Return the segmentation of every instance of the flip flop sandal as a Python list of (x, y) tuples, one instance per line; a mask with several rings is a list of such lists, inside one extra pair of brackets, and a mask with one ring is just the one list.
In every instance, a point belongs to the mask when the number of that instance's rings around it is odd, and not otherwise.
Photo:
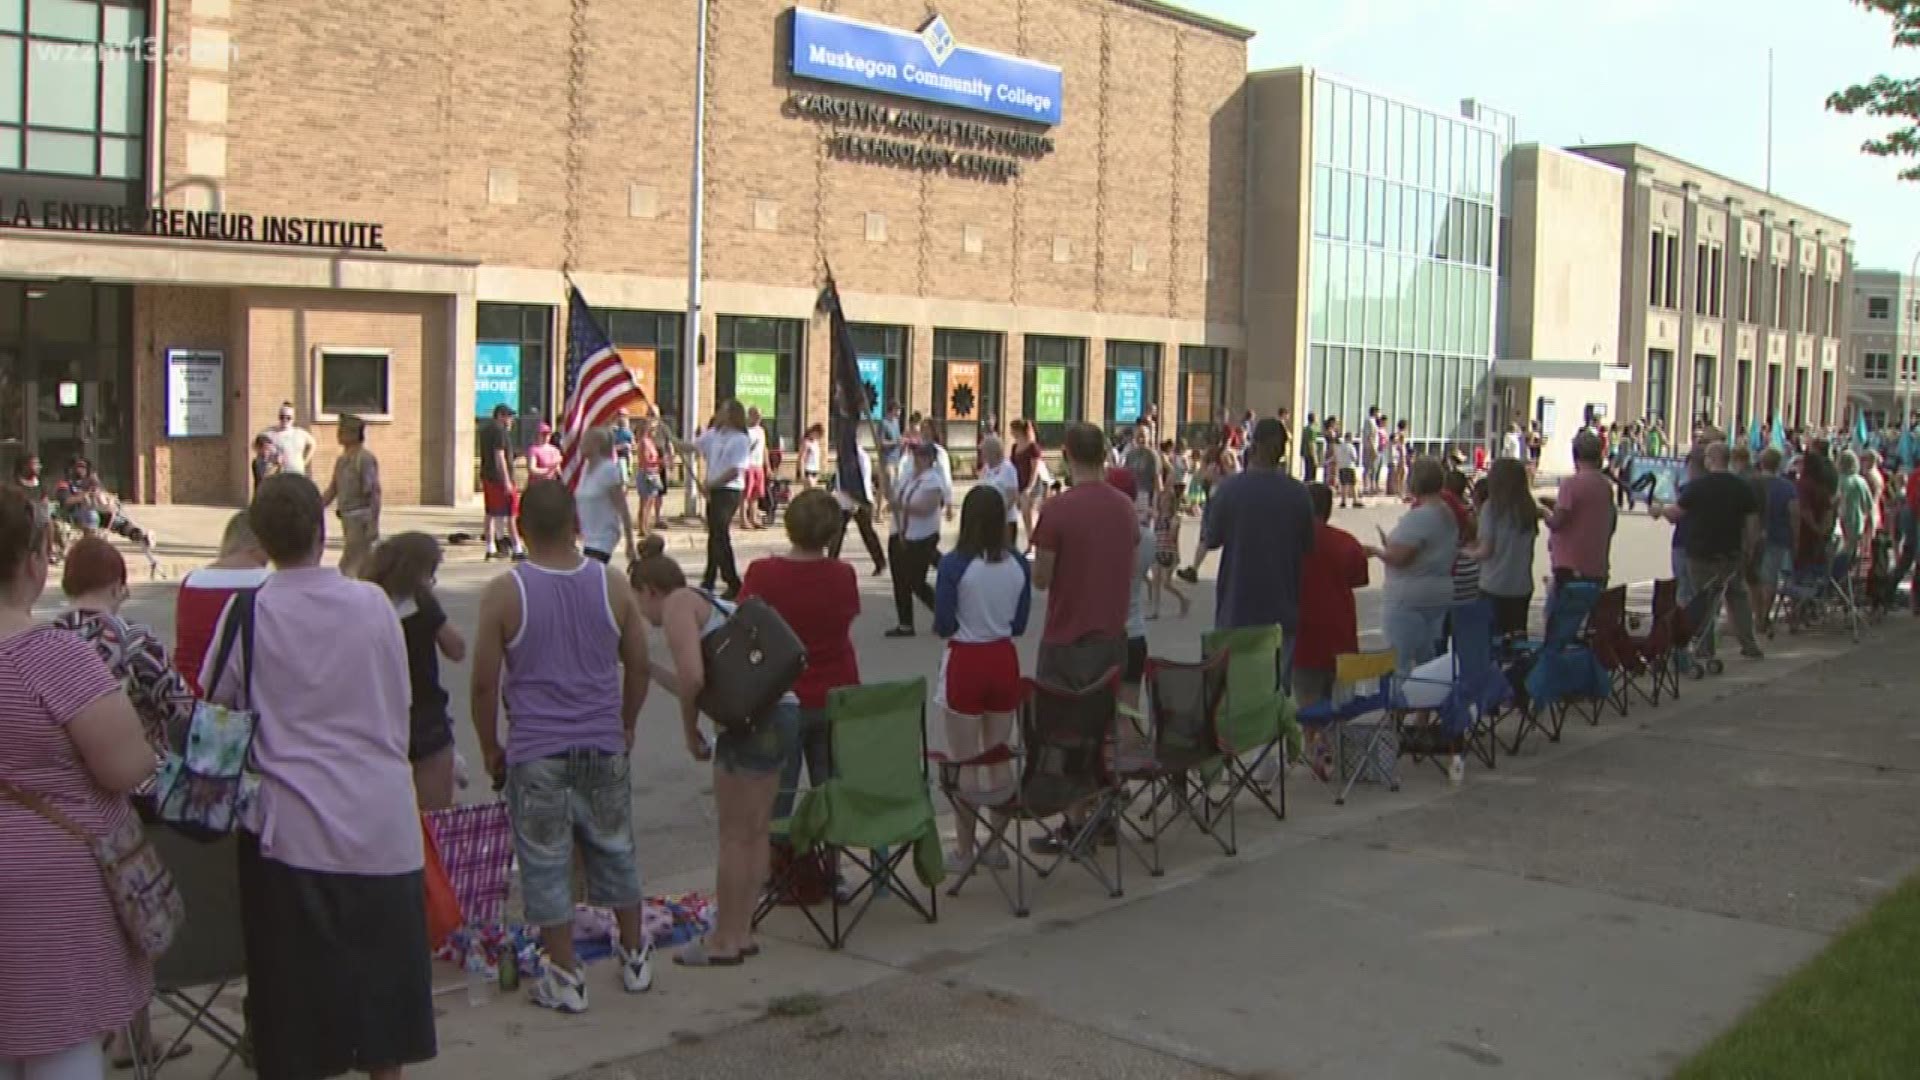
[(719, 956), (710, 952), (705, 938), (701, 938), (687, 945), (673, 956), (674, 965), (685, 967), (726, 967), (739, 966), (744, 963), (744, 957), (739, 954), (728, 956)]

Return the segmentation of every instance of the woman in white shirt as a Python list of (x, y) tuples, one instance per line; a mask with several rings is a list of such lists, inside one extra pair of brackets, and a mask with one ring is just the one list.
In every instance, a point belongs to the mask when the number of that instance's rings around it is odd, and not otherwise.
[(989, 435), (982, 440), (979, 451), (981, 465), (978, 480), (981, 485), (990, 486), (999, 491), (1007, 510), (1007, 529), (1010, 546), (1017, 545), (1021, 515), (1020, 504), (1020, 483), (1017, 469), (1005, 456), (1003, 446), (997, 436)]
[(766, 527), (760, 516), (760, 504), (767, 492), (767, 434), (762, 422), (762, 415), (756, 407), (747, 411), (745, 434), (748, 441), (748, 457), (744, 478), (740, 520), (744, 528), (758, 530)]
[(951, 502), (951, 484), (937, 467), (936, 444), (923, 440), (914, 445), (911, 465), (897, 482), (893, 500), (895, 514), (894, 533), (889, 539), (889, 557), (898, 622), (885, 636), (904, 639), (915, 635), (913, 602), (917, 597), (931, 610), (935, 603), (934, 589), (926, 578), (939, 559), (938, 545), (943, 511)]
[(730, 529), (743, 500), (750, 459), (750, 441), (747, 431), (747, 412), (737, 400), (728, 400), (717, 410), (715, 424), (686, 447), (699, 454), (702, 459), (706, 488), (707, 561), (702, 580), (702, 589), (711, 592), (718, 577), (727, 584), (726, 600), (737, 596), (741, 581), (732, 544)]
[(886, 550), (875, 531), (874, 520), (875, 488), (871, 457), (863, 444), (856, 443), (856, 459), (859, 487), (849, 491), (836, 475), (834, 496), (842, 511), (842, 529), (830, 545), (829, 556), (838, 560), (844, 541), (848, 524), (856, 524), (874, 565), (873, 576), (881, 576), (887, 572)]
[[(948, 752), (953, 760), (968, 760), (1008, 741), (1024, 690), (1015, 639), (1024, 634), (1031, 607), (1031, 580), (1028, 565), (1013, 549), (1004, 526), (1008, 506), (996, 485), (977, 485), (964, 500), (956, 549), (940, 561), (936, 584), (935, 633), (948, 640), (935, 686), (935, 699), (945, 712)], [(956, 799), (956, 846), (948, 861), (949, 873), (963, 873), (976, 858), (976, 814)], [(1001, 765), (961, 769), (957, 785), (975, 795), (1003, 789), (1012, 782), (1011, 768)], [(1005, 868), (1005, 853), (996, 852), (997, 867)]]
[(627, 500), (627, 488), (620, 465), (614, 457), (612, 437), (607, 429), (592, 429), (584, 437), (582, 443), (584, 467), (575, 492), (577, 515), (584, 554), (604, 564), (609, 563), (616, 544), (623, 542), (628, 562), (637, 560), (632, 513)]
[(824, 425), (814, 424), (808, 428), (803, 439), (801, 453), (801, 475), (804, 489), (812, 489), (818, 486), (820, 474), (822, 470), (822, 446), (825, 436)]

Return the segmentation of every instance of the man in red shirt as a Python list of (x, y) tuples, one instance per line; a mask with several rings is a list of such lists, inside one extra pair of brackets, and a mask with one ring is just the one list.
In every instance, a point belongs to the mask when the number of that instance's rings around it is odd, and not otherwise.
[(1126, 623), (1139, 530), (1132, 501), (1105, 481), (1106, 449), (1103, 433), (1090, 423), (1076, 423), (1068, 428), (1063, 445), (1072, 487), (1047, 502), (1033, 535), (1037, 556), (1033, 570), (1033, 587), (1048, 593), (1047, 613), (1035, 670), (1037, 679), (1074, 691), (1095, 684), (1109, 669), (1124, 668), (1126, 660)]
[(1601, 438), (1591, 430), (1579, 433), (1572, 442), (1576, 473), (1562, 480), (1556, 499), (1542, 501), (1550, 510), (1546, 523), (1551, 535), (1548, 543), (1555, 587), (1570, 581), (1591, 581), (1605, 589), (1610, 570), (1610, 546), (1617, 522), (1613, 483), (1603, 471), (1605, 455)]
[(217, 625), (229, 599), (238, 592), (256, 590), (264, 583), (269, 573), (267, 556), (252, 531), (246, 510), (235, 513), (224, 530), (219, 556), (207, 567), (191, 571), (182, 581), (176, 596), (175, 641), (171, 656), (176, 667), (197, 696), (203, 693), (197, 681)]
[[(1308, 706), (1332, 697), (1338, 655), (1359, 651), (1355, 591), (1369, 585), (1369, 560), (1361, 543), (1349, 533), (1330, 524), (1333, 502), (1333, 489), (1319, 482), (1307, 485), (1315, 517), (1314, 543), (1301, 562), (1299, 632), (1295, 639), (1292, 685), (1297, 704)], [(1309, 732), (1306, 758), (1323, 781), (1330, 766), (1328, 747), (1319, 744), (1319, 731)]]

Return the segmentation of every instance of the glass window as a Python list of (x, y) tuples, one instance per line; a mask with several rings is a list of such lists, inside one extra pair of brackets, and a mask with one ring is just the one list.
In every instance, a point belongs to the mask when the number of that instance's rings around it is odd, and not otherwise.
[[(0, 123), (27, 123), (23, 147), (18, 133), (0, 129), (0, 167), (135, 181), (144, 172), (147, 64), (145, 0), (31, 0), (23, 25), (21, 0), (0, 0)], [(122, 137), (107, 142), (97, 138), (101, 133)]]
[(0, 127), (0, 169), (21, 167), (21, 138), (18, 128)]
[(133, 49), (103, 55), (101, 62), (101, 97), (100, 130), (117, 134), (138, 134), (144, 129), (145, 113), (145, 86), (146, 68)]
[[(867, 413), (874, 420), (884, 416), (888, 403), (904, 401), (908, 384), (907, 365), (909, 332), (906, 327), (871, 324), (850, 324), (849, 328), (869, 399)], [(838, 431), (839, 411), (829, 401), (828, 428), (830, 442)]]
[(1305, 378), (1307, 391), (1305, 408), (1308, 414), (1317, 417), (1324, 412), (1325, 373), (1327, 364), (1327, 346), (1313, 345), (1308, 350), (1308, 368)]
[(318, 419), (329, 422), (337, 420), (342, 414), (352, 414), (364, 419), (389, 419), (391, 352), (378, 349), (321, 348), (319, 352), (315, 378), (317, 385)]
[(33, 171), (81, 175), (92, 174), (95, 168), (93, 139), (87, 136), (44, 131), (29, 130), (27, 137), (27, 168)]
[(1323, 292), (1317, 290), (1315, 295), (1324, 297), (1325, 311), (1325, 324), (1324, 340), (1345, 341), (1347, 333), (1346, 288), (1346, 267), (1349, 249), (1344, 245), (1335, 243), (1326, 246), (1326, 281)]
[(100, 4), (88, 0), (31, 0), (29, 15), (29, 30), (33, 35), (75, 41), (97, 41), (99, 36)]
[(1177, 429), (1191, 445), (1204, 441), (1226, 417), (1225, 400), (1228, 362), (1225, 348), (1183, 345), (1179, 354), (1179, 382), (1177, 408)]
[(1316, 166), (1313, 171), (1312, 214), (1312, 223), (1313, 235), (1322, 237), (1331, 235), (1331, 204), (1332, 172), (1327, 166)]
[(69, 51), (48, 46), (35, 48), (29, 52), (27, 94), (29, 124), (69, 129), (89, 130), (95, 127), (98, 107), (99, 75), (104, 65), (94, 56), (78, 59)]
[(24, 8), (25, 0), (0, 0), (0, 31), (20, 31), (23, 27)]
[(1366, 275), (1365, 251), (1351, 248), (1348, 254), (1345, 303), (1347, 311), (1347, 332), (1343, 340), (1353, 343), (1363, 342), (1367, 333), (1365, 317)]
[(1328, 189), (1327, 200), (1329, 204), (1329, 221), (1326, 235), (1339, 239), (1346, 239), (1349, 235), (1349, 186), (1347, 173), (1329, 169), (1327, 185)]
[[(630, 368), (639, 372), (640, 381), (665, 418), (676, 430), (680, 430), (682, 345), (684, 313), (634, 310), (597, 310), (595, 314)], [(523, 371), (523, 396), (535, 388)], [(539, 385), (543, 402), (545, 397), (543, 380)], [(494, 305), (480, 305), (483, 312)], [(482, 323), (482, 334), (487, 332), (487, 325)]]
[(1309, 284), (1307, 302), (1309, 323), (1308, 332), (1309, 340), (1325, 340), (1327, 336), (1327, 313), (1326, 290), (1328, 251), (1330, 245), (1324, 241), (1314, 241), (1309, 256)]
[(1368, 182), (1368, 199), (1366, 241), (1370, 246), (1383, 247), (1386, 241), (1386, 222), (1388, 211), (1386, 199), (1386, 182), (1379, 179), (1373, 179)]
[(1000, 372), (1005, 340), (1000, 333), (935, 329), (933, 357), (933, 415), (948, 450), (973, 452), (982, 426), (990, 415), (997, 426), (1003, 405)]
[(1418, 146), (1416, 155), (1417, 173), (1417, 182), (1421, 187), (1430, 188), (1434, 186), (1435, 149), (1434, 116), (1421, 110), (1417, 120)]
[[(509, 359), (517, 365), (517, 378), (504, 379), (504, 386), (477, 386), (473, 414), (484, 422), (475, 429), (475, 446), (493, 405), (505, 402), (516, 409), (514, 439), (521, 448), (531, 445), (539, 423), (554, 419), (548, 405), (554, 310), (549, 306), (481, 303), (476, 310), (476, 381), (490, 378), (499, 379), (505, 372), (481, 371), (482, 365), (497, 365)], [(477, 491), (479, 479), (477, 469), (470, 482)], [(512, 350), (503, 358), (502, 347)], [(597, 315), (605, 328), (605, 316)], [(501, 391), (511, 388), (511, 397)]]
[(0, 121), (16, 123), (22, 119), (23, 89), (22, 40), (16, 37), (0, 36)]
[(1335, 127), (1333, 119), (1334, 96), (1332, 88), (1325, 80), (1316, 80), (1314, 86), (1314, 126), (1313, 130), (1314, 148), (1314, 161), (1323, 163), (1331, 161), (1333, 152), (1332, 144)]
[(1158, 411), (1161, 356), (1161, 345), (1154, 343), (1109, 340), (1106, 344), (1106, 426), (1111, 433), (1138, 421), (1151, 407)]
[(1357, 172), (1348, 175), (1349, 197), (1349, 213), (1348, 238), (1356, 243), (1364, 242), (1367, 235), (1367, 224), (1366, 220), (1368, 184), (1367, 178)]
[(1351, 148), (1352, 128), (1350, 112), (1352, 94), (1347, 88), (1336, 84), (1331, 87), (1332, 113), (1332, 144), (1331, 163), (1336, 166), (1346, 167), (1352, 164)]
[(1364, 172), (1370, 168), (1369, 153), (1369, 135), (1370, 95), (1355, 90), (1350, 97), (1349, 121), (1351, 125), (1350, 165), (1354, 170)]
[(1467, 126), (1462, 123), (1456, 122), (1451, 124), (1453, 140), (1452, 163), (1452, 192), (1461, 193), (1467, 191), (1467, 177), (1470, 158)]
[(1398, 183), (1389, 181), (1385, 186), (1385, 206), (1384, 210), (1385, 228), (1384, 247), (1390, 252), (1398, 252), (1404, 249), (1401, 231), (1402, 198), (1403, 188)]
[(1386, 149), (1388, 141), (1388, 111), (1387, 102), (1377, 97), (1370, 97), (1369, 138), (1370, 145), (1369, 166), (1370, 171), (1377, 175), (1385, 175), (1387, 163)]
[(1087, 344), (1084, 339), (1034, 335), (1025, 337), (1025, 361), (1023, 385), (1023, 415), (1034, 424), (1036, 436), (1044, 445), (1059, 446), (1067, 424), (1083, 418), (1084, 369)]
[(804, 324), (797, 320), (722, 315), (717, 321), (716, 400), (736, 399), (749, 408), (758, 408), (768, 433), (769, 445), (786, 451), (797, 448), (803, 416), (804, 370), (802, 351)]

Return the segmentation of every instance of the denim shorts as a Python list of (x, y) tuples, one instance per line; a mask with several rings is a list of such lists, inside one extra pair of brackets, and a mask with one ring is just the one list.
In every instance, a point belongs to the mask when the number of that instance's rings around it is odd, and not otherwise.
[(714, 745), (714, 760), (717, 768), (728, 773), (779, 773), (784, 769), (797, 747), (800, 709), (797, 702), (789, 697), (779, 702), (752, 724), (720, 729)]
[(1421, 664), (1434, 658), (1436, 644), (1441, 634), (1448, 608), (1410, 605), (1386, 604), (1383, 610), (1383, 628), (1389, 644), (1396, 653), (1396, 670), (1403, 678)]
[(1770, 544), (1765, 546), (1760, 556), (1757, 579), (1760, 584), (1771, 587), (1777, 584), (1785, 574), (1791, 570), (1793, 564), (1792, 549), (1790, 545), (1776, 545)]
[(509, 767), (505, 790), (519, 863), (527, 922), (546, 927), (572, 921), (574, 908), (571, 869), (573, 851), (577, 842), (584, 870), (589, 904), (622, 909), (642, 902), (633, 838), (629, 756), (590, 750), (575, 750)]

